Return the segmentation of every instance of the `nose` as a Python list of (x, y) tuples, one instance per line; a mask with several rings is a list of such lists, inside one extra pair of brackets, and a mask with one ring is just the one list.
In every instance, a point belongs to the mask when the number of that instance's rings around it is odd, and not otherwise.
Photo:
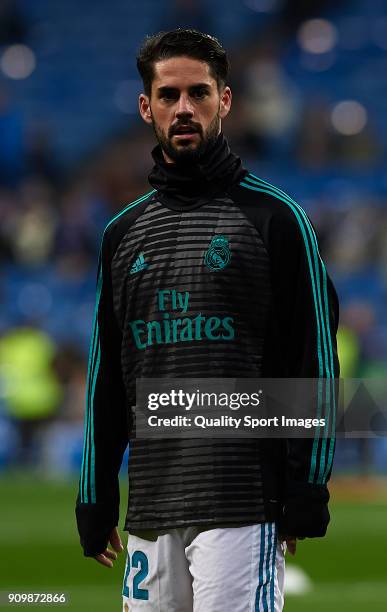
[(179, 99), (178, 102), (175, 114), (177, 118), (190, 118), (194, 115), (194, 110), (188, 96), (182, 94)]

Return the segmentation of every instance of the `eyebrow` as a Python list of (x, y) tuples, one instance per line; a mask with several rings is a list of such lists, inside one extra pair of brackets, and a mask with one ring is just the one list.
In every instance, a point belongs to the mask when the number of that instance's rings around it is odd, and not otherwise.
[[(158, 93), (167, 93), (179, 91), (179, 88), (171, 86), (160, 86), (157, 90)], [(211, 85), (208, 83), (198, 83), (189, 87), (189, 90), (198, 89), (202, 89), (207, 88), (205, 89), (210, 89)]]

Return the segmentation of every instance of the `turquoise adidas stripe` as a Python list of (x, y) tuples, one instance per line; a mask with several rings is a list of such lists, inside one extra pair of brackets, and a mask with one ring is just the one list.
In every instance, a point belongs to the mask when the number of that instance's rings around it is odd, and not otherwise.
[(260, 530), (260, 553), (258, 575), (258, 585), (256, 590), (255, 607), (255, 612), (259, 612), (260, 606), (260, 601), (261, 589), (263, 585), (263, 577), (264, 557), (265, 549), (266, 527), (266, 523), (262, 523)]
[[(275, 577), (271, 577), (271, 559), (273, 552), (273, 539), (272, 534), (273, 530), (271, 522), (268, 526), (268, 542), (266, 554), (266, 559), (265, 576), (264, 583), (262, 591), (262, 598), (263, 608), (264, 612), (269, 612), (268, 591), (268, 585), (271, 584), (271, 579)], [(274, 606), (270, 605), (270, 612), (274, 609)], [(273, 602), (270, 603), (273, 604)]]
[(255, 596), (255, 612), (275, 612), (275, 594), (274, 590), (275, 580), (275, 571), (277, 540), (277, 529), (275, 523), (262, 523), (260, 527), (260, 550), (258, 572), (258, 583)]
[(95, 472), (95, 457), (94, 428), (93, 407), (95, 391), (99, 371), (101, 355), (98, 318), (98, 313), (103, 281), (102, 266), (102, 244), (105, 233), (111, 224), (131, 209), (144, 201), (149, 197), (154, 194), (156, 190), (152, 190), (128, 205), (119, 213), (112, 218), (106, 226), (103, 234), (99, 256), (99, 268), (97, 284), (96, 300), (93, 324), (93, 330), (88, 364), (88, 368), (86, 388), (86, 401), (84, 442), (81, 471), (80, 486), (80, 499), (82, 503), (96, 503)]
[[(318, 339), (317, 347), (319, 359), (319, 377), (323, 376), (321, 357), (320, 315), (323, 316), (323, 310), (321, 302), (320, 285), (320, 278), (316, 279), (316, 285), (313, 272), (313, 268), (311, 264), (308, 241), (303, 230), (303, 225), (294, 207), (302, 214), (312, 242), (312, 248), (314, 245), (310, 230), (311, 226), (303, 209), (285, 194), (273, 186), (259, 179), (247, 177), (255, 185), (260, 184), (260, 189), (252, 187), (251, 188), (271, 194), (283, 201), (291, 208), (296, 217), (302, 232), (307, 252), (315, 304)], [(312, 453), (309, 481), (314, 483), (317, 463), (317, 455), (319, 440), (319, 427), (316, 431)], [(322, 482), (324, 474), (328, 474), (329, 466), (325, 466), (325, 455), (326, 439), (322, 441), (322, 452), (320, 456), (320, 467), (317, 482)], [(318, 417), (321, 417), (322, 393), (321, 385), (319, 381), (318, 392)], [(327, 361), (327, 354), (325, 351), (325, 374), (331, 375)], [(326, 380), (326, 400), (329, 408), (329, 388)], [(314, 248), (314, 262), (318, 272), (318, 261), (316, 255), (316, 251)], [(317, 285), (318, 297), (317, 302), (315, 287)], [(326, 426), (328, 428), (329, 418), (329, 411)], [(323, 327), (322, 331), (325, 339), (325, 328)], [(262, 185), (270, 190), (262, 189)], [(326, 352), (326, 343), (324, 340), (324, 347)], [(324, 320), (322, 320), (322, 326), (324, 326)], [(324, 467), (328, 468), (324, 472)]]
[(90, 408), (90, 397), (91, 379), (93, 375), (94, 365), (93, 360), (99, 338), (98, 318), (97, 317), (99, 304), (101, 285), (101, 280), (102, 276), (101, 269), (101, 261), (99, 256), (98, 267), (97, 294), (93, 320), (93, 331), (91, 344), (91, 348), (89, 356), (86, 390), (85, 430), (85, 434), (84, 449), (82, 461), (80, 490), (81, 492), (81, 501), (88, 501), (87, 484), (87, 480), (84, 475), (88, 473), (89, 455), (90, 425)]
[(276, 561), (277, 547), (277, 528), (274, 523), (274, 531), (273, 550), (272, 559), (271, 572), (270, 595), (271, 609), (270, 607), (271, 612), (275, 612), (275, 592), (274, 588), (275, 584)]
[[(289, 205), (294, 204), (302, 215), (308, 230), (315, 253), (315, 264), (318, 272), (318, 266), (317, 253), (321, 264), (323, 276), (324, 288), (325, 314), (327, 329), (326, 333), (328, 339), (330, 355), (330, 368), (326, 366), (326, 370), (332, 379), (334, 377), (333, 358), (333, 354), (331, 342), (329, 326), (328, 303), (326, 280), (326, 271), (318, 250), (317, 240), (313, 229), (305, 213), (301, 207), (281, 190), (264, 181), (252, 175), (253, 179), (249, 179), (255, 184), (259, 183), (273, 189), (273, 195), (279, 197), (284, 196)], [(332, 463), (333, 457), (334, 439), (331, 438), (329, 454), (325, 472), (323, 468), (325, 463), (326, 443), (326, 439), (323, 440), (322, 447), (322, 451), (320, 459), (320, 467), (318, 481), (323, 482), (327, 477)], [(326, 380), (326, 398), (328, 406), (327, 421), (326, 423), (325, 434), (327, 433), (329, 425), (330, 405), (329, 401), (330, 385)], [(317, 429), (314, 447), (313, 455), (316, 456), (317, 452), (319, 438)], [(312, 459), (311, 466), (311, 476), (313, 482), (315, 471)], [(335, 418), (336, 409), (334, 396), (333, 401), (333, 423)]]
[[(327, 379), (326, 384), (326, 390), (327, 414), (324, 434), (325, 436), (322, 441), (322, 446), (320, 460), (320, 467), (317, 481), (319, 484), (327, 482), (326, 481), (333, 462), (333, 455), (335, 439), (336, 406), (335, 389)], [(334, 365), (329, 318), (328, 305), (327, 279), (326, 268), (319, 252), (316, 235), (312, 226), (304, 210), (291, 198), (283, 191), (250, 173), (254, 180), (268, 185), (281, 194), (290, 202), (296, 206), (302, 215), (310, 235), (315, 254), (315, 264), (319, 282), (318, 259), (321, 265), (323, 280), (323, 292), (325, 307), (325, 313), (326, 332), (329, 348), (329, 354), (330, 370), (328, 367), (329, 378), (334, 379)], [(329, 401), (332, 393), (332, 430), (328, 455), (328, 460), (326, 461), (326, 447), (327, 443), (326, 438), (329, 432), (330, 412), (331, 405)], [(318, 444), (318, 436), (319, 430), (317, 430), (315, 440), (316, 447)], [(326, 467), (325, 472), (323, 467), (326, 462)]]
[[(94, 440), (94, 435), (92, 434), (93, 426), (93, 421), (90, 417), (90, 412), (92, 404), (91, 399), (91, 395), (94, 382), (96, 364), (94, 360), (94, 356), (99, 347), (99, 330), (98, 315), (101, 291), (102, 287), (102, 270), (99, 271), (97, 288), (95, 324), (95, 335), (93, 345), (93, 360), (91, 366), (89, 381), (88, 398), (88, 413), (89, 417), (88, 426), (88, 451), (86, 455), (86, 475), (89, 471), (89, 451), (91, 440)], [(84, 487), (86, 496), (87, 498), (87, 479), (86, 477)]]
[[(314, 257), (317, 280), (317, 285), (319, 292), (319, 301), (321, 305), (320, 285), (320, 277), (318, 263), (319, 259), (322, 269), (324, 288), (325, 314), (328, 312), (328, 299), (326, 283), (326, 270), (318, 249), (317, 239), (312, 226), (304, 210), (291, 198), (283, 191), (252, 174), (253, 179), (248, 179), (253, 182), (268, 185), (275, 191), (285, 197), (289, 204), (294, 204), (302, 215), (309, 233), (314, 253)], [(327, 444), (326, 437), (328, 433), (330, 412), (330, 399), (331, 385), (326, 377), (325, 386), (325, 397), (327, 405), (327, 414), (324, 435), (322, 440), (319, 471), (317, 481), (319, 483), (325, 482), (332, 464), (333, 458), (334, 438), (331, 438), (328, 459), (326, 463), (326, 448)], [(329, 325), (329, 314), (326, 319), (327, 327), (327, 331), (323, 330), (324, 346), (326, 352), (325, 338), (327, 334), (329, 343), (330, 357), (330, 369), (325, 360), (326, 372), (330, 378), (334, 378), (333, 365), (333, 356)], [(316, 430), (312, 454), (315, 458), (311, 463), (310, 481), (313, 482), (315, 477), (318, 446), (320, 438), (320, 429), (319, 426)], [(333, 423), (335, 422), (336, 414), (335, 398), (333, 398)], [(321, 306), (320, 313), (324, 326), (324, 319)], [(321, 392), (319, 383), (319, 397)]]
[[(328, 340), (329, 348), (330, 373), (330, 378), (334, 379), (334, 364), (329, 319), (326, 269), (319, 252), (317, 240), (314, 230), (305, 212), (290, 196), (280, 189), (250, 173), (251, 177), (257, 182), (267, 185), (285, 197), (290, 202), (296, 206), (302, 215), (308, 228), (315, 254), (315, 262), (317, 274), (319, 275), (317, 260), (317, 255), (321, 265), (323, 280), (323, 291), (325, 307), (325, 318), (327, 329), (326, 335)], [(328, 380), (326, 383), (326, 399), (328, 407), (327, 417), (324, 435), (327, 436), (329, 431), (330, 403), (329, 399), (332, 392), (333, 397), (332, 406), (332, 427), (333, 435), (331, 434), (330, 444), (325, 472), (323, 468), (325, 462), (326, 446), (326, 438), (323, 439), (319, 472), (318, 481), (320, 483), (326, 482), (330, 470), (332, 466), (334, 445), (335, 443), (334, 430), (336, 419), (336, 402), (334, 384), (332, 389)]]
[[(333, 378), (333, 356), (329, 328), (329, 318), (325, 319), (327, 307), (326, 271), (318, 251), (316, 238), (312, 227), (306, 214), (300, 206), (286, 194), (277, 188), (253, 175), (244, 178), (252, 184), (240, 183), (243, 187), (272, 195), (286, 204), (290, 207), (296, 218), (302, 233), (305, 245), (310, 273), (316, 314), (317, 334), (317, 345), (319, 368), (319, 378), (323, 377), (323, 369), (321, 335), (323, 335), (325, 374)], [(333, 456), (333, 447), (334, 441), (331, 440), (331, 446), (327, 465), (325, 465), (325, 452), (326, 442), (324, 438), (322, 452), (320, 458), (320, 468), (317, 480), (322, 482), (327, 476)], [(315, 478), (319, 437), (319, 429), (317, 429), (314, 442), (312, 453), (309, 481), (314, 482)], [(322, 304), (320, 288), (319, 260), (322, 267), (324, 280), (325, 313)], [(322, 397), (322, 390), (319, 382), (318, 395), (318, 416), (320, 416)], [(308, 239), (305, 231), (305, 227), (308, 232), (312, 247), (315, 270), (313, 268)], [(329, 389), (326, 383), (326, 400), (329, 408)], [(330, 365), (328, 361), (327, 339), (330, 353)], [(329, 411), (326, 426), (328, 428), (329, 418)]]

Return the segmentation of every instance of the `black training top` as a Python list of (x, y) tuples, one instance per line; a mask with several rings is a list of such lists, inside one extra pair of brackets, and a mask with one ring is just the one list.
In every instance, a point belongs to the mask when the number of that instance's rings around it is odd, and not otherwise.
[[(289, 497), (302, 496), (308, 535), (325, 534), (327, 519), (309, 509), (328, 500), (326, 483), (330, 476), (334, 449), (334, 439), (274, 440), (242, 439), (195, 439), (131, 440), (136, 378), (221, 377), (274, 377), (331, 378), (339, 376), (335, 336), (338, 323), (338, 300), (319, 254), (314, 229), (302, 208), (282, 191), (246, 171), (221, 134), (198, 165), (165, 164), (159, 146), (152, 152), (156, 163), (149, 179), (154, 189), (123, 209), (105, 228), (99, 259), (96, 310), (89, 362), (84, 451), (76, 513), (81, 540), (86, 556), (104, 551), (109, 533), (118, 521), (119, 490), (118, 473), (126, 446), (130, 441), (129, 498), (125, 529), (164, 528), (191, 525), (247, 524), (279, 519)], [(300, 531), (300, 511), (296, 512), (298, 524), (288, 528)]]

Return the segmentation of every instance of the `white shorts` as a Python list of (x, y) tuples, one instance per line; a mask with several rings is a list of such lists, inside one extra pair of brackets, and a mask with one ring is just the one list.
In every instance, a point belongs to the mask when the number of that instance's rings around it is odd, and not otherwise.
[(128, 536), (128, 553), (123, 588), (123, 612), (147, 611), (152, 612), (281, 612), (283, 608), (284, 574), (285, 565), (284, 558), (286, 545), (277, 541), (277, 530), (274, 522), (238, 527), (228, 527), (204, 529), (199, 527), (191, 527), (157, 531), (137, 532)]

